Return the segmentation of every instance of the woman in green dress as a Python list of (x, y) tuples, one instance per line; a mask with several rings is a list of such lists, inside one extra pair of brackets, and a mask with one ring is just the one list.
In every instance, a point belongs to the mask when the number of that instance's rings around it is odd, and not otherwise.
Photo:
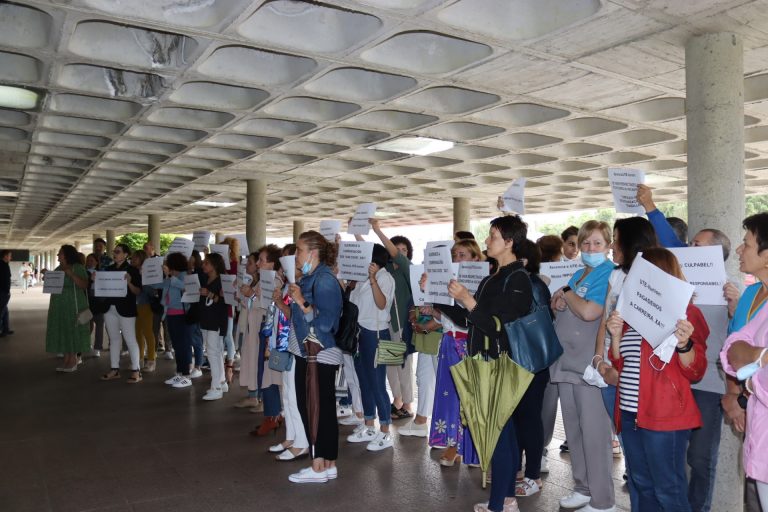
[(78, 364), (78, 353), (88, 351), (90, 347), (89, 323), (82, 324), (78, 323), (78, 315), (89, 307), (86, 291), (89, 284), (88, 275), (84, 266), (80, 263), (77, 250), (72, 245), (63, 245), (58, 252), (59, 265), (55, 270), (65, 272), (65, 278), (62, 292), (50, 296), (46, 336), (46, 351), (52, 353), (64, 353), (63, 365), (57, 371), (70, 373), (76, 371)]

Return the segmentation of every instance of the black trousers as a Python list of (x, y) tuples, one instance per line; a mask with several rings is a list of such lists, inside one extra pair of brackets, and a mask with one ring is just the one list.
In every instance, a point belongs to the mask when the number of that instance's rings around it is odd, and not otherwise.
[(295, 357), (296, 366), (295, 379), (297, 403), (307, 437), (310, 443), (310, 451), (314, 447), (314, 451), (309, 452), (313, 458), (321, 458), (333, 461), (338, 458), (338, 426), (336, 412), (335, 382), (338, 365), (317, 364), (318, 371), (319, 401), (319, 413), (318, 432), (316, 441), (313, 446), (311, 441), (308, 418), (306, 387), (307, 360), (301, 357)]
[(544, 448), (544, 440), (542, 416), (542, 410), (544, 393), (549, 380), (549, 370), (545, 369), (535, 374), (526, 392), (514, 412), (512, 417), (515, 427), (521, 459), (524, 451), (526, 456), (525, 477), (535, 480), (540, 479), (541, 460)]

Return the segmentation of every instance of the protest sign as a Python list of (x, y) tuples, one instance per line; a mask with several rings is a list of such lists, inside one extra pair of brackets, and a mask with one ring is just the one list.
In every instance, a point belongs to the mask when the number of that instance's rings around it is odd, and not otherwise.
[(269, 308), (272, 302), (272, 298), (277, 282), (276, 278), (277, 272), (273, 270), (259, 270), (259, 286), (261, 294), (260, 301), (261, 299), (261, 306), (266, 309)]
[(490, 274), (489, 262), (473, 261), (464, 261), (459, 263), (459, 266), (457, 274), (457, 281), (466, 287), (471, 294), (474, 295), (478, 288), (481, 281)]
[(225, 303), (231, 306), (237, 306), (236, 295), (236, 287), (235, 289), (236, 275), (225, 274), (219, 276), (221, 280), (222, 289), (222, 293)]
[(321, 234), (330, 242), (335, 242), (337, 233), (338, 235), (341, 231), (342, 221), (340, 220), (321, 220), (319, 229)]
[(694, 303), (704, 305), (726, 305), (723, 288), (727, 280), (727, 276), (724, 263), (722, 246), (707, 246), (676, 248), (668, 249), (675, 254), (681, 266), (682, 271), (688, 283), (695, 286)]
[(210, 253), (216, 253), (221, 255), (224, 261), (224, 265), (226, 270), (230, 270), (229, 251), (229, 244), (212, 244), (210, 247)]
[(193, 237), (194, 249), (202, 252), (204, 249), (208, 249), (210, 242), (212, 234), (210, 231), (193, 231)]
[(166, 254), (170, 254), (176, 252), (183, 254), (185, 257), (189, 258), (191, 255), (195, 245), (194, 241), (184, 238), (180, 237), (176, 237), (170, 245)]
[(548, 286), (550, 294), (567, 285), (567, 284), (576, 272), (584, 267), (584, 265), (581, 259), (573, 260), (564, 260), (557, 262), (549, 262), (541, 263), (540, 268), (540, 274), (549, 277), (551, 281)]
[(192, 303), (199, 302), (200, 298), (200, 282), (198, 276), (195, 274), (184, 274), (184, 292), (181, 299), (181, 302), (186, 303)]
[(424, 272), (424, 265), (412, 265), (409, 267), (410, 277), (410, 282), (414, 304), (417, 307), (425, 305), (426, 301), (426, 293), (420, 288), (419, 283)]
[(252, 276), (246, 272), (246, 263), (239, 263), (237, 269), (237, 280), (238, 286), (249, 285), (253, 280)]
[(428, 242), (425, 251), (424, 265), (427, 276), (426, 300), (431, 303), (436, 304), (454, 305), (454, 300), (448, 293), (448, 286), (451, 280), (454, 276), (451, 254), (451, 248), (454, 241), (440, 241), (438, 242)]
[(94, 281), (94, 296), (99, 297), (126, 297), (128, 290), (127, 288), (126, 271), (96, 271)]
[(43, 293), (54, 294), (62, 294), (63, 288), (65, 277), (65, 271), (47, 271), (45, 274), (43, 290)]
[(525, 213), (525, 206), (524, 197), (526, 178), (518, 178), (512, 183), (502, 196), (503, 204), (501, 210), (507, 212), (513, 212), (522, 215)]
[(374, 217), (377, 208), (375, 203), (364, 203), (359, 205), (349, 224), (348, 231), (349, 234), (358, 235), (366, 235), (369, 233), (370, 227), (369, 219)]
[(141, 270), (142, 280), (142, 285), (153, 285), (162, 283), (164, 278), (163, 273), (163, 257), (153, 257), (152, 258), (148, 258), (143, 262)]
[(225, 239), (230, 238), (238, 240), (239, 244), (239, 257), (246, 257), (250, 255), (249, 247), (246, 234), (230, 234), (225, 236)]
[(290, 255), (288, 256), (284, 256), (279, 258), (280, 263), (287, 280), (291, 284), (296, 284), (296, 259), (295, 255)]
[(366, 281), (368, 278), (368, 269), (372, 258), (373, 242), (358, 241), (352, 242), (342, 241), (339, 248), (338, 261), (339, 274), (342, 279), (358, 281)]
[(625, 168), (608, 168), (608, 174), (609, 180), (614, 200), (614, 208), (617, 213), (645, 214), (645, 210), (637, 200), (637, 185), (645, 183), (645, 175), (643, 171), (637, 169)]

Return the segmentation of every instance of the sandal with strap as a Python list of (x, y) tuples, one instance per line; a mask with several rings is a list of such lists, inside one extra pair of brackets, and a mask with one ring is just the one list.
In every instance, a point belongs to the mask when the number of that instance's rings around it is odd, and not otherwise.
[(228, 384), (231, 384), (233, 379), (234, 367), (234, 362), (230, 361), (228, 361), (225, 365), (225, 379)]
[(143, 379), (140, 372), (138, 371), (134, 371), (131, 376), (131, 377), (126, 380), (127, 383), (132, 384), (138, 383), (142, 381)]
[(115, 369), (114, 369), (110, 371), (103, 375), (102, 374), (101, 380), (105, 381), (118, 379), (120, 378), (120, 374), (119, 370)]
[(518, 497), (526, 497), (531, 496), (541, 491), (541, 487), (535, 480), (528, 478), (523, 478), (522, 480), (518, 480), (516, 483), (515, 495)]

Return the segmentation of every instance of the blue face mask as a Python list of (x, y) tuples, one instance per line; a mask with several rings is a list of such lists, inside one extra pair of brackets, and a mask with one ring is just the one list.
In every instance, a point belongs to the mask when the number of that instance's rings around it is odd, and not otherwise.
[(586, 266), (594, 268), (605, 262), (607, 258), (605, 253), (601, 252), (597, 253), (588, 253), (582, 252), (581, 257), (583, 262)]
[(305, 261), (301, 268), (301, 270), (302, 274), (306, 275), (310, 272), (312, 268), (311, 264), (308, 260), (306, 261)]

